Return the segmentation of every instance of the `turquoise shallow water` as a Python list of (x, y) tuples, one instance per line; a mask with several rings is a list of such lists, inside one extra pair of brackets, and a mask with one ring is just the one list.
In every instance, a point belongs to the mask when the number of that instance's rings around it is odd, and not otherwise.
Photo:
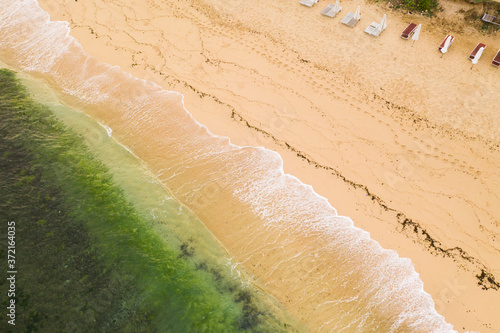
[[(253, 286), (237, 268), (201, 222), (153, 179), (135, 157), (112, 140), (105, 129), (83, 114), (60, 105), (48, 91), (34, 81), (26, 81), (35, 97), (50, 105), (50, 109), (40, 106), (27, 97), (8, 71), (2, 70), (0, 82), (0, 116), (2, 120), (1, 172), (2, 204), (0, 212), (2, 219), (16, 221), (18, 228), (19, 277), (17, 287), (17, 323), (15, 327), (2, 322), (3, 331), (23, 332), (29, 330), (86, 332), (90, 331), (157, 332), (215, 332), (256, 331), (269, 332), (292, 330), (292, 326), (274, 300)], [(78, 136), (52, 116), (52, 111), (67, 125), (76, 129)], [(3, 280), (2, 291), (8, 285)]]

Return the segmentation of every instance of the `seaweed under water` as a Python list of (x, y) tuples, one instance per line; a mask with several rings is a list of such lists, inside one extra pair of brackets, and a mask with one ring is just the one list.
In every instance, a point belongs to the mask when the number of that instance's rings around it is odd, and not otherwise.
[[(220, 272), (204, 263), (195, 263), (188, 261), (194, 250), (184, 243), (180, 246), (169, 244), (161, 239), (127, 199), (123, 192), (113, 181), (112, 176), (104, 164), (94, 157), (82, 138), (61, 123), (48, 108), (35, 102), (10, 70), (0, 69), (0, 216), (3, 228), (7, 231), (7, 221), (16, 221), (16, 268), (18, 272), (16, 284), (16, 326), (8, 325), (6, 320), (0, 320), (0, 331), (87, 332), (201, 332), (270, 331), (293, 330), (289, 324), (281, 323), (267, 310), (252, 298), (252, 293), (233, 282), (222, 281)], [(6, 259), (6, 233), (2, 232), (0, 254)], [(0, 286), (2, 295), (7, 294), (7, 280), (1, 279)], [(0, 302), (2, 308), (6, 308), (8, 300), (3, 296)]]

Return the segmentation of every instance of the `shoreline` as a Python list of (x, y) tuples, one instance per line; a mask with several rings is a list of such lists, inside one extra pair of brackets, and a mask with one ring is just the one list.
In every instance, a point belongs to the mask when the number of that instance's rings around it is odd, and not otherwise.
[[(23, 248), (28, 264), (19, 264), (28, 277), (20, 281), (32, 302), (21, 303), (17, 326), (23, 329), (49, 327), (51, 331), (96, 331), (105, 326), (119, 331), (130, 330), (130, 322), (147, 331), (164, 330), (166, 326), (175, 331), (188, 331), (195, 327), (210, 331), (233, 331), (242, 327), (268, 332), (285, 331), (295, 325), (277, 301), (251, 284), (245, 272), (233, 269), (232, 260), (207, 232), (202, 223), (188, 211), (180, 212), (184, 206), (165, 191), (164, 186), (152, 180), (140, 160), (108, 138), (104, 128), (84, 113), (64, 107), (45, 84), (24, 74), (21, 79), (11, 71), (0, 68), (3, 102), (2, 117), (10, 131), (3, 131), (3, 162), (10, 161), (14, 169), (2, 184), (8, 202), (17, 203), (7, 212), (17, 223), (22, 239), (32, 240), (38, 250), (31, 253)], [(34, 324), (28, 314), (35, 310), (45, 311), (46, 316)], [(39, 281), (36, 271), (52, 277), (49, 281)], [(52, 264), (36, 265), (44, 256)], [(91, 313), (79, 310), (95, 303)], [(50, 208), (38, 208), (41, 201), (50, 203)], [(27, 165), (31, 165), (30, 172), (19, 172)], [(34, 191), (47, 195), (28, 196)], [(23, 199), (35, 204), (23, 206)], [(214, 315), (204, 320), (208, 310)], [(65, 265), (55, 263), (62, 257)], [(33, 178), (26, 183), (26, 173)], [(51, 318), (57, 313), (62, 313), (61, 317)], [(71, 302), (64, 302), (63, 298), (71, 298)], [(57, 142), (66, 142), (63, 148)], [(89, 322), (88, 316), (96, 318)]]
[[(411, 207), (407, 207), (401, 203), (392, 203), (398, 194), (390, 194), (390, 188), (385, 188), (380, 183), (387, 180), (383, 177), (376, 182), (370, 182), (368, 178), (372, 174), (384, 175), (383, 163), (391, 164), (392, 157), (385, 157), (385, 161), (378, 161), (378, 170), (368, 170), (360, 166), (363, 161), (362, 154), (356, 154), (342, 153), (343, 163), (337, 163), (330, 158), (323, 151), (331, 153), (339, 153), (340, 149), (335, 149), (331, 142), (327, 145), (323, 145), (321, 139), (325, 138), (327, 133), (332, 134), (322, 127), (322, 119), (328, 115), (336, 117), (341, 125), (339, 129), (345, 133), (338, 139), (339, 145), (352, 139), (354, 132), (352, 128), (348, 128), (350, 121), (346, 118), (342, 118), (341, 112), (329, 111), (324, 97), (319, 96), (320, 102), (312, 102), (305, 97), (319, 95), (326, 91), (325, 86), (333, 80), (327, 77), (332, 73), (326, 72), (324, 81), (320, 83), (323, 87), (314, 83), (321, 80), (315, 79), (313, 74), (305, 77), (306, 84), (299, 84), (295, 91), (304, 89), (305, 93), (300, 97), (295, 99), (296, 103), (290, 102), (292, 95), (286, 94), (288, 90), (279, 87), (276, 78), (287, 81), (287, 74), (279, 70), (284, 65), (283, 61), (278, 67), (274, 62), (280, 61), (276, 55), (281, 51), (279, 47), (263, 40), (262, 45), (252, 39), (243, 32), (243, 36), (252, 42), (256, 57), (265, 58), (254, 61), (248, 59), (247, 48), (237, 45), (235, 53), (239, 59), (247, 62), (248, 69), (241, 68), (245, 75), (240, 75), (226, 63), (218, 63), (223, 69), (232, 71), (230, 77), (232, 82), (240, 83), (243, 87), (237, 87), (237, 94), (233, 93), (230, 88), (220, 87), (211, 87), (195, 77), (190, 72), (188, 67), (183, 67), (181, 62), (177, 63), (168, 69), (172, 78), (166, 81), (168, 90), (181, 91), (185, 97), (186, 107), (198, 121), (206, 125), (215, 133), (225, 135), (231, 138), (234, 143), (241, 145), (247, 144), (262, 145), (279, 152), (284, 162), (285, 172), (297, 176), (306, 184), (312, 184), (316, 192), (328, 199), (341, 215), (347, 215), (353, 219), (356, 226), (369, 231), (373, 238), (377, 240), (383, 247), (397, 250), (400, 256), (411, 258), (422, 278), (426, 291), (432, 295), (437, 305), (450, 296), (440, 297), (440, 293), (450, 289), (448, 285), (454, 281), (453, 276), (458, 276), (459, 284), (467, 282), (468, 291), (454, 297), (465, 303), (460, 309), (451, 309), (445, 305), (442, 314), (458, 328), (457, 322), (461, 321), (466, 325), (471, 327), (466, 329), (475, 329), (473, 314), (465, 318), (457, 318), (451, 321), (448, 316), (455, 317), (465, 316), (468, 307), (481, 309), (481, 302), (490, 298), (482, 294), (482, 300), (468, 300), (473, 297), (477, 290), (468, 272), (464, 272), (457, 268), (455, 263), (444, 263), (434, 256), (430, 256), (421, 244), (415, 244), (413, 239), (400, 234), (398, 225), (391, 213), (377, 207), (370, 198), (363, 198), (363, 192), (350, 185), (343, 184), (342, 178), (359, 180), (355, 184), (362, 184), (382, 198), (391, 205), (391, 210), (394, 205), (403, 212), (410, 211), (407, 216), (418, 216), (416, 220), (425, 222), (426, 230), (430, 229), (433, 234), (437, 234), (439, 238), (449, 240), (443, 227), (446, 228), (446, 224), (439, 220), (433, 224), (428, 220), (433, 216), (440, 216), (439, 212), (418, 213)], [(394, 150), (400, 149), (403, 153), (397, 150), (396, 154), (408, 153), (408, 149), (401, 149), (403, 146), (408, 148), (410, 142), (415, 147), (424, 146), (429, 143), (417, 141), (413, 139), (423, 133), (435, 143), (425, 150), (424, 161), (430, 161), (434, 159), (432, 153), (439, 145), (444, 144), (450, 146), (460, 140), (445, 138), (438, 142), (432, 132), (420, 129), (414, 130), (410, 133), (402, 133), (397, 122), (381, 110), (372, 111), (364, 104), (375, 105), (382, 110), (384, 102), (376, 99), (368, 102), (357, 100), (349, 89), (362, 93), (362, 89), (356, 89), (356, 84), (344, 84), (339, 92), (328, 92), (329, 99), (333, 96), (334, 103), (340, 108), (356, 116), (356, 120), (373, 118), (373, 125), (382, 122), (384, 127), (393, 132), (391, 138), (385, 138), (385, 146), (390, 146), (395, 136), (400, 140), (399, 146), (387, 148)], [(152, 80), (161, 82), (162, 74), (153, 74), (139, 69), (134, 69), (139, 66), (128, 67), (124, 66), (126, 60), (119, 59), (117, 55), (121, 52), (111, 52), (109, 45), (105, 48), (100, 43), (106, 44), (106, 38), (93, 38), (94, 34), (90, 34), (82, 28), (78, 28), (78, 24), (72, 22), (72, 34), (82, 43), (89, 54), (96, 56), (101, 60), (112, 64), (121, 63), (122, 68), (138, 76), (150, 75)], [(275, 76), (268, 85), (278, 92), (271, 96), (264, 96), (257, 102), (252, 103), (249, 97), (261, 94), (264, 88), (260, 88), (256, 91), (252, 91), (252, 87), (245, 83), (245, 76), (253, 71), (258, 73), (255, 77), (265, 78), (269, 75), (259, 74), (264, 69), (269, 69), (270, 76)], [(309, 155), (313, 155), (320, 165), (327, 165), (333, 170), (342, 170), (337, 174), (332, 175), (326, 170), (316, 170), (315, 166), (303, 161), (297, 162), (297, 152), (305, 151)], [(220, 43), (211, 49), (219, 51), (208, 60), (213, 61), (230, 57), (224, 50), (225, 38), (219, 37), (211, 41), (213, 44)], [(317, 135), (313, 145), (308, 144), (305, 136), (294, 137), (294, 129), (302, 130), (309, 135), (313, 136), (315, 127), (321, 128), (323, 132)], [(311, 68), (308, 64), (307, 59), (301, 58), (289, 67), (299, 66), (297, 72), (302, 74), (308, 70), (319, 71), (315, 67)], [(371, 144), (366, 146), (353, 144), (348, 146), (348, 151), (361, 149), (369, 158), (364, 158), (366, 162), (377, 161), (376, 157), (368, 155)], [(306, 117), (297, 110), (301, 107), (316, 111), (320, 114), (312, 116), (316, 119), (303, 127)], [(451, 157), (446, 156), (439, 163), (448, 162), (453, 157), (468, 156), (460, 147), (452, 149), (451, 153), (447, 152)], [(154, 63), (155, 53), (143, 51), (139, 53), (132, 53), (132, 58), (143, 53), (147, 54), (146, 64)], [(432, 268), (440, 266), (446, 266), (446, 272), (440, 273), (432, 272)], [(283, 103), (282, 110), (272, 110), (276, 102), (272, 103), (269, 100)], [(477, 169), (484, 172), (490, 164), (472, 165)], [(336, 193), (328, 188), (334, 184), (344, 189)], [(235, 122), (236, 114), (240, 114), (242, 109), (246, 113), (239, 122)], [(418, 176), (422, 171), (423, 167), (419, 165), (419, 168), (415, 168), (411, 175)], [(196, 93), (201, 85), (212, 93), (201, 92)], [(380, 133), (371, 133), (372, 142), (376, 135), (383, 137), (384, 134), (382, 130)], [(211, 34), (222, 33), (215, 28), (207, 29)], [(53, 19), (66, 20), (63, 15), (59, 16), (57, 12)], [(367, 44), (359, 38), (367, 36), (357, 36), (359, 40), (354, 41), (366, 46)], [(354, 171), (349, 169), (348, 164), (358, 165)], [(285, 57), (288, 61), (292, 58), (286, 52), (293, 53), (285, 50)], [(403, 179), (396, 179), (404, 186), (408, 186)], [(207, 101), (205, 96), (213, 97), (213, 101)], [(477, 154), (485, 156), (484, 147), (479, 146), (484, 151)], [(491, 258), (497, 257), (497, 252), (492, 252)], [(247, 123), (251, 126), (246, 128), (240, 125)], [(42, 0), (41, 6), (50, 12), (50, 8), (45, 8)], [(268, 104), (264, 107), (260, 107), (255, 104)], [(476, 251), (475, 255), (481, 256), (481, 251)], [(385, 223), (385, 225), (374, 225), (374, 221), (381, 224)], [(214, 111), (218, 114), (209, 114), (208, 111)], [(498, 272), (498, 267), (493, 267), (494, 272)], [(89, 25), (93, 22), (85, 17)], [(469, 146), (474, 146), (474, 142), (468, 142)], [(493, 184), (498, 180), (492, 176)], [(366, 24), (369, 19), (364, 19), (362, 23)], [(467, 240), (458, 240), (462, 243), (467, 243)], [(200, 61), (195, 61), (195, 65), (200, 65)], [(396, 101), (400, 96), (392, 96)], [(293, 112), (293, 117), (283, 118), (288, 116)], [(333, 137), (341, 136), (333, 132)], [(263, 133), (269, 133), (274, 139)], [(406, 161), (412, 161), (407, 155)], [(310, 89), (309, 84), (317, 89)], [(312, 16), (318, 13), (307, 13)], [(90, 28), (94, 31), (98, 31), (97, 28)], [(236, 105), (231, 112), (232, 104)], [(343, 197), (346, 192), (349, 198)], [(292, 147), (295, 151), (284, 147)], [(489, 258), (486, 262), (493, 263)], [(274, 113), (269, 116), (269, 110)], [(389, 169), (396, 170), (398, 166)], [(205, 72), (211, 69), (206, 67)], [(427, 200), (420, 199), (422, 203)], [(246, 96), (246, 100), (240, 96)], [(491, 175), (495, 175), (494, 169)], [(441, 202), (447, 202), (441, 198)], [(422, 204), (416, 206), (422, 208)], [(363, 141), (358, 139), (357, 143)], [(351, 63), (354, 67), (357, 64)], [(190, 91), (190, 87), (195, 89)], [(275, 98), (280, 95), (280, 99)], [(115, 34), (120, 37), (119, 33)], [(322, 111), (325, 116), (321, 115)], [(462, 168), (466, 169), (467, 165)]]

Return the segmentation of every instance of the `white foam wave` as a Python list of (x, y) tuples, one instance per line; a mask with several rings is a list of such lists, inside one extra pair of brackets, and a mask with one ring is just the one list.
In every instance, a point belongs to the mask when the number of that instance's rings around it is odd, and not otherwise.
[[(301, 255), (284, 256), (282, 260), (304, 266), (307, 274), (313, 274), (314, 269), (327, 263), (315, 258), (319, 252), (338, 266), (338, 272), (325, 281), (318, 277), (318, 284), (333, 284), (350, 291), (344, 297), (341, 293), (318, 307), (336, 306), (332, 311), (346, 311), (335, 314), (341, 318), (350, 318), (348, 327), (359, 329), (376, 325), (374, 318), (386, 317), (391, 321), (389, 331), (396, 331), (404, 326), (418, 331), (435, 332), (450, 332), (453, 328), (435, 311), (432, 299), (423, 289), (423, 284), (409, 259), (399, 258), (395, 251), (383, 249), (367, 232), (355, 227), (351, 219), (338, 215), (327, 199), (318, 195), (311, 186), (305, 184), (295, 177), (284, 173), (282, 157), (277, 153), (263, 148), (236, 146), (227, 138), (214, 135), (208, 128), (194, 119), (184, 106), (183, 96), (176, 92), (167, 91), (156, 85), (133, 77), (119, 68), (101, 63), (96, 59), (87, 56), (77, 41), (69, 35), (70, 30), (67, 22), (51, 22), (49, 15), (42, 10), (34, 0), (12, 1), (0, 0), (0, 55), (6, 63), (28, 72), (43, 74), (68, 95), (102, 109), (99, 114), (104, 118), (113, 110), (119, 110), (120, 124), (114, 127), (104, 121), (100, 123), (111, 137), (112, 133), (122, 138), (133, 135), (133, 139), (123, 146), (140, 158), (139, 146), (154, 149), (169, 147), (168, 163), (156, 172), (157, 176), (168, 184), (178, 184), (172, 190), (189, 205), (195, 205), (198, 193), (204, 188), (215, 188), (216, 195), (227, 192), (246, 206), (263, 222), (260, 228), (280, 237), (273, 238), (273, 242), (284, 248), (295, 241), (289, 234), (299, 233), (316, 241), (304, 245)], [(165, 134), (144, 144), (140, 134), (163, 129)], [(324, 325), (333, 330), (346, 329), (329, 322)], [(357, 306), (364, 310), (354, 317), (352, 313)], [(315, 243), (324, 245), (322, 249), (314, 248)], [(270, 278), (278, 270), (269, 271)], [(253, 249), (249, 261), (252, 255), (260, 255)], [(182, 184), (175, 183), (177, 179), (182, 179)], [(239, 217), (235, 212), (233, 223)], [(345, 304), (349, 304), (349, 310), (345, 310)], [(398, 309), (396, 316), (391, 310)], [(304, 300), (310, 299), (308, 295), (304, 295)], [(248, 238), (255, 234), (249, 231)], [(222, 166), (218, 170), (213, 165)], [(201, 174), (205, 177), (194, 177)]]

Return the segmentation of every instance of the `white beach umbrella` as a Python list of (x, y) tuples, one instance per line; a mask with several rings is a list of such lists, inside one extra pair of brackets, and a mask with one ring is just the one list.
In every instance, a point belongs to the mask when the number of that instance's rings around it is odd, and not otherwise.
[(419, 24), (416, 29), (412, 37), (412, 40), (416, 41), (418, 40), (421, 29), (421, 24)]
[(358, 6), (354, 15), (354, 17), (357, 21), (358, 20), (361, 18), (360, 10), (360, 6)]
[(451, 44), (452, 37), (450, 36), (448, 36), (445, 41), (443, 48), (442, 47), (441, 51), (443, 54), (447, 52), (449, 47)]
[(381, 31), (385, 30), (387, 26), (386, 21), (386, 14), (384, 14), (381, 22), (379, 26), (379, 27)]
[(478, 51), (475, 56), (471, 61), (472, 61), (472, 64), (477, 64), (483, 52), (484, 48), (485, 47), (481, 47)]
[(336, 12), (338, 12), (340, 7), (339, 0), (337, 0), (334, 6), (335, 13)]

